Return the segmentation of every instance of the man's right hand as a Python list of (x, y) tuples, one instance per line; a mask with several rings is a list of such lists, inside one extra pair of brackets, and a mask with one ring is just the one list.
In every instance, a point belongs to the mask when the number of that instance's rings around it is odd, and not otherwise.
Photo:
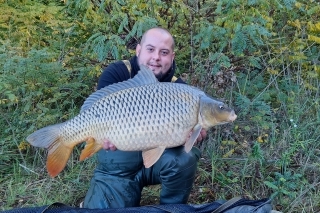
[(117, 150), (117, 149), (114, 144), (113, 145), (110, 141), (106, 140), (105, 140), (102, 145), (103, 149), (108, 150), (114, 151)]

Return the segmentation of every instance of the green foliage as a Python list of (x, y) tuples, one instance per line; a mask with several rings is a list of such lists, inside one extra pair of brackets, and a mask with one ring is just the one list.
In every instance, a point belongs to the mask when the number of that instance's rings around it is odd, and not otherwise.
[(283, 0), (283, 2), (284, 6), (288, 9), (292, 9), (294, 5), (296, 2), (296, 0)]
[[(5, 177), (8, 174), (12, 173), (13, 169), (10, 165), (16, 162), (21, 162), (21, 165), (28, 167), (28, 159), (35, 157), (30, 154), (34, 152), (25, 141), (25, 137), (38, 128), (51, 124), (64, 121), (73, 116), (78, 112), (78, 108), (82, 103), (85, 98), (93, 90), (89, 87), (95, 82), (88, 82), (88, 80), (92, 81), (92, 77), (89, 72), (91, 68), (82, 67), (76, 68), (78, 59), (74, 55), (72, 49), (68, 50), (68, 40), (62, 40), (71, 35), (60, 33), (64, 31), (60, 25), (63, 24), (67, 29), (70, 25), (58, 13), (62, 7), (54, 4), (45, 5), (38, 2), (26, 1), (27, 8), (16, 2), (8, 1), (2, 5), (6, 8), (2, 14), (3, 18), (1, 24), (10, 26), (5, 33), (1, 32), (0, 63), (0, 109), (1, 114), (0, 119), (0, 131), (4, 133), (0, 140), (1, 152), (0, 162), (1, 177)], [(72, 61), (72, 67), (69, 66)]]
[(262, 164), (263, 163), (265, 159), (264, 158), (264, 153), (261, 146), (258, 142), (255, 142), (253, 146), (252, 147), (252, 151), (249, 157), (253, 160), (254, 160), (258, 161), (261, 166)]
[(15, 45), (20, 48), (22, 54), (25, 50), (26, 52), (35, 46), (39, 47), (49, 46), (56, 42), (58, 31), (55, 29), (62, 24), (66, 24), (62, 18), (60, 11), (62, 7), (52, 3), (46, 5), (40, 2), (34, 1), (27, 1), (23, 4), (16, 1), (9, 1), (11, 0), (1, 3), (1, 8), (2, 12), (0, 16), (0, 28), (2, 29), (0, 32), (1, 44), (8, 42)]
[(274, 179), (271, 183), (271, 181), (264, 181), (267, 187), (271, 188), (274, 192), (271, 196), (271, 198), (273, 198), (280, 195), (280, 199), (281, 199), (283, 195), (288, 196), (292, 198), (296, 196), (298, 192), (297, 191), (303, 186), (298, 185), (297, 183), (302, 176), (301, 174), (291, 174), (293, 173), (288, 171), (283, 174), (276, 172), (274, 174)]

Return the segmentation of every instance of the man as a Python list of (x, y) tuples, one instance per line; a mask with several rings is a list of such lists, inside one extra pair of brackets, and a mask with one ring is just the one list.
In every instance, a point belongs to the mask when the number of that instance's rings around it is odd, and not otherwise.
[[(184, 146), (167, 149), (156, 163), (151, 167), (147, 169), (143, 166), (141, 151), (131, 152), (118, 151), (111, 141), (105, 141), (103, 146), (105, 150), (100, 150), (97, 154), (98, 160), (98, 164), (96, 168), (84, 201), (84, 208), (114, 208), (139, 206), (142, 188), (148, 185), (161, 184), (160, 200), (160, 204), (186, 203), (190, 193), (194, 179), (198, 161), (200, 156), (200, 151), (195, 147), (188, 153), (184, 152)], [(98, 83), (98, 90), (111, 84), (124, 81), (135, 76), (140, 69), (139, 66), (144, 65), (150, 68), (160, 82), (170, 82), (174, 76), (175, 68), (174, 55), (175, 57), (173, 36), (166, 30), (162, 28), (157, 27), (148, 30), (143, 36), (140, 43), (136, 48), (136, 55), (129, 60), (130, 64), (128, 67), (122, 60), (111, 64), (103, 71)], [(207, 134), (203, 129), (197, 141), (201, 141)], [(179, 78), (174, 82), (179, 83), (185, 83)]]

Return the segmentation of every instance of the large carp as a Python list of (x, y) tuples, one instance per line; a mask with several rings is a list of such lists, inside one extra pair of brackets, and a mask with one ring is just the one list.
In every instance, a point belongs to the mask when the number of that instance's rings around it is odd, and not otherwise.
[(176, 83), (159, 83), (151, 70), (141, 65), (141, 69), (135, 77), (126, 81), (110, 85), (95, 92), (88, 97), (81, 109), (80, 114), (66, 122), (45, 127), (36, 131), (27, 137), (27, 141), (34, 146), (48, 148), (47, 169), (51, 177), (55, 177), (62, 171), (66, 164), (74, 146), (86, 140), (86, 145), (80, 156), (80, 161), (89, 157), (101, 149), (104, 141), (109, 140), (120, 150), (129, 151), (142, 151), (143, 161), (146, 168), (152, 166), (160, 157), (166, 148), (185, 145), (185, 151), (189, 152), (203, 128), (207, 129), (213, 126), (234, 121), (236, 117), (235, 112), (220, 101), (210, 98), (202, 91), (189, 85)]

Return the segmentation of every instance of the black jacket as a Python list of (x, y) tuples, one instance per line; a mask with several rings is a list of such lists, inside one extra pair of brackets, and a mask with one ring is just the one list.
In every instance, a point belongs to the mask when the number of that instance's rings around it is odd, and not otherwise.
[[(111, 84), (121, 82), (129, 79), (134, 77), (138, 72), (140, 69), (137, 60), (137, 56), (133, 56), (129, 61), (131, 65), (131, 76), (129, 76), (129, 72), (126, 66), (123, 61), (118, 61), (107, 66), (103, 71), (99, 79), (97, 89), (100, 89)], [(160, 79), (160, 82), (171, 82), (172, 77), (174, 76), (175, 68), (175, 62), (173, 62), (173, 65), (169, 72)], [(174, 82), (179, 83), (186, 83), (180, 78), (179, 78)]]

